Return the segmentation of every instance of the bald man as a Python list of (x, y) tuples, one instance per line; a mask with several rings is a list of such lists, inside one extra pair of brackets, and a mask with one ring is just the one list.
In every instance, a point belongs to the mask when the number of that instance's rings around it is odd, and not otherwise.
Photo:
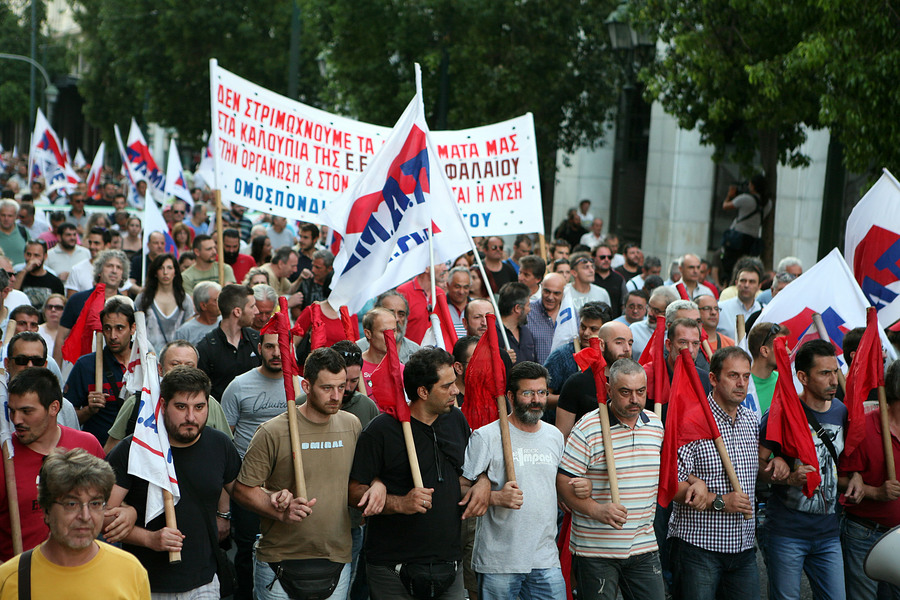
[[(566, 438), (575, 424), (583, 415), (597, 408), (596, 387), (591, 369), (581, 372), (577, 372), (566, 380), (560, 393), (556, 414), (556, 425)], [(605, 375), (608, 376), (611, 365), (620, 358), (631, 358), (633, 340), (631, 330), (627, 325), (612, 320), (601, 327), (598, 335), (603, 356), (606, 362)]]
[(704, 295), (714, 295), (712, 291), (707, 286), (700, 282), (701, 276), (701, 260), (697, 255), (688, 253), (683, 256), (680, 268), (682, 277), (680, 281), (684, 283), (689, 299), (694, 300), (698, 297)]
[(550, 273), (543, 278), (540, 299), (531, 301), (527, 324), (535, 338), (537, 361), (543, 364), (550, 354), (553, 336), (566, 282), (565, 278), (557, 273)]

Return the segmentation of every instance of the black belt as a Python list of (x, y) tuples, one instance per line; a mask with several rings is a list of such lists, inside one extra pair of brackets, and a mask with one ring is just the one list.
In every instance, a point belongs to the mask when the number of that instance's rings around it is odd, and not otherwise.
[(879, 533), (887, 533), (891, 528), (880, 524), (872, 520), (866, 519), (845, 511), (845, 516), (848, 520)]

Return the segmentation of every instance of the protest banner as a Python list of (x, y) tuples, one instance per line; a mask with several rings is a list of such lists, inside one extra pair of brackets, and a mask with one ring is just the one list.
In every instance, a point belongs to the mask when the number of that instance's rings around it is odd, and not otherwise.
[[(223, 201), (237, 203), (251, 209), (303, 221), (326, 223), (322, 216), (329, 202), (336, 200), (356, 180), (389, 136), (392, 128), (378, 126), (331, 114), (281, 96), (219, 67), (214, 58), (210, 61), (212, 137), (210, 146), (215, 162), (215, 186), (222, 191)], [(543, 232), (542, 211), (533, 119), (531, 113), (500, 123), (465, 130), (433, 132), (438, 162), (446, 174), (471, 236)]]

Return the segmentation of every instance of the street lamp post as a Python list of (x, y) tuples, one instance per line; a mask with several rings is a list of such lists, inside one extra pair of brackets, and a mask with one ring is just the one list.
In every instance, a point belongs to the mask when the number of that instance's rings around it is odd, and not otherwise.
[[(45, 99), (45, 109), (48, 121), (52, 121), (52, 115), (53, 107), (59, 95), (59, 90), (51, 83), (49, 75), (42, 65), (29, 57), (21, 55), (4, 53), (0, 53), (0, 59), (18, 60), (26, 62), (41, 73), (45, 83), (44, 95)], [(33, 103), (31, 106), (31, 113), (29, 117), (29, 121), (33, 130), (35, 114)]]

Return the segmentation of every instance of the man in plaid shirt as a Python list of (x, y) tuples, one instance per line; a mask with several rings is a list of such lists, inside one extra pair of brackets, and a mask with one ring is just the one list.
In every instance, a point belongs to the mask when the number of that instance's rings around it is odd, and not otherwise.
[(698, 600), (716, 600), (719, 591), (731, 600), (758, 600), (760, 592), (755, 552), (755, 522), (752, 518), (754, 493), (758, 467), (758, 423), (754, 412), (741, 405), (745, 398), (750, 379), (751, 358), (740, 347), (725, 347), (716, 352), (710, 362), (710, 380), (712, 391), (707, 398), (729, 457), (735, 469), (742, 492), (733, 490), (712, 440), (699, 440), (680, 447), (678, 451), (678, 488), (668, 530), (670, 540), (674, 598), (692, 598)]

